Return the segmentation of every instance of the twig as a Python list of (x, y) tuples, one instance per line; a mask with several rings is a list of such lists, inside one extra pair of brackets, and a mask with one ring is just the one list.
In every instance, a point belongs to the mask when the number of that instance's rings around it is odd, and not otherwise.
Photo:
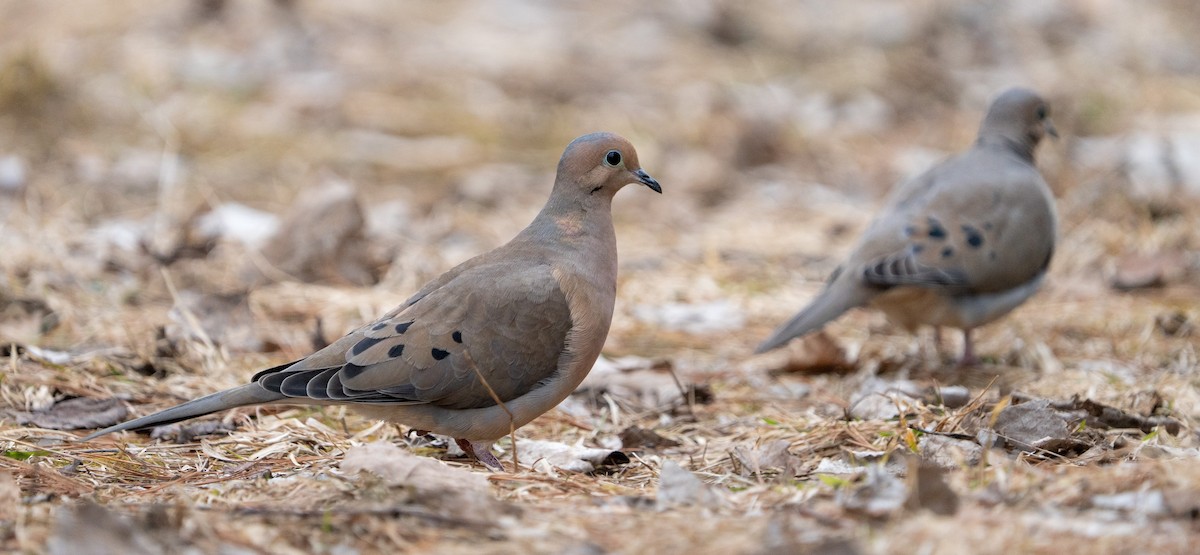
[(512, 445), (512, 456), (514, 467), (514, 472), (519, 471), (519, 465), (517, 439), (515, 436), (515, 417), (498, 395), (490, 385), (477, 365), (471, 356), (468, 350), (464, 349), (463, 354), (465, 359), (478, 377), (492, 398), (502, 409), (509, 417), (510, 436)]

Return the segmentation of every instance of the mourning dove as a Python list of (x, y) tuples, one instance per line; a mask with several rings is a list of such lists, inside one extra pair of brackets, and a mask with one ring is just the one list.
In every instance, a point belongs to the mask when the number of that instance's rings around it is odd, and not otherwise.
[(114, 432), (154, 427), (241, 406), (269, 403), (314, 404), (347, 404), (366, 415), (453, 437), (462, 449), (493, 469), (503, 469), (490, 449), (493, 442), (556, 406), (577, 387), (597, 360), (610, 326), (616, 293), (617, 257), (611, 210), (612, 196), (628, 183), (640, 183), (661, 194), (660, 184), (640, 168), (635, 148), (625, 139), (610, 133), (594, 133), (574, 139), (562, 154), (550, 198), (531, 224), (505, 245), (461, 263), (424, 286), (400, 306), (303, 359), (261, 371), (249, 383), (90, 434), (83, 441)]
[(815, 330), (854, 307), (868, 306), (882, 310), (892, 321), (911, 331), (920, 325), (949, 326), (964, 330), (963, 364), (975, 363), (970, 331), (1008, 313), (1035, 293), (1044, 279), (1055, 246), (1057, 221), (1052, 194), (1034, 164), (1034, 150), (1045, 134), (1057, 137), (1046, 102), (1033, 91), (1017, 88), (1002, 93), (988, 109), (974, 146), (898, 187), (847, 259), (835, 271), (820, 294), (758, 347), (760, 353), (782, 346), (791, 339)]

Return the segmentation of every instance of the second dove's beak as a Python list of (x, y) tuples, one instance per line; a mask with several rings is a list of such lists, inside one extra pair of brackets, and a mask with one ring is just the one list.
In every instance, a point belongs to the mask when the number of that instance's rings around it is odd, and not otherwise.
[(661, 194), (662, 193), (662, 189), (659, 183), (646, 172), (642, 169), (638, 169), (633, 173), (641, 183), (645, 185), (654, 191)]
[(1059, 138), (1059, 134), (1056, 128), (1051, 120), (1045, 118), (1044, 123), (1044, 129), (1046, 134), (1056, 139)]

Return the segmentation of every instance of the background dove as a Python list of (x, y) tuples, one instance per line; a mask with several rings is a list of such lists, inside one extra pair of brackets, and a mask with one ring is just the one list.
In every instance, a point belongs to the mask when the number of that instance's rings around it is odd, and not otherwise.
[(922, 324), (961, 328), (964, 332), (963, 364), (974, 363), (971, 330), (1006, 314), (1034, 294), (1043, 280), (1055, 247), (1057, 220), (1052, 193), (1034, 165), (1034, 150), (1045, 134), (1056, 136), (1046, 102), (1031, 90), (1016, 88), (1002, 93), (989, 108), (973, 147), (898, 187), (845, 262), (835, 271), (820, 294), (758, 347), (757, 352), (767, 351), (818, 328), (852, 308), (866, 305), (882, 310), (893, 321), (911, 330)]
[(660, 184), (641, 169), (633, 146), (626, 139), (606, 132), (579, 137), (569, 144), (559, 161), (556, 179), (548, 201), (532, 223), (507, 244), (466, 261), (433, 280), (397, 308), (303, 359), (259, 372), (249, 383), (90, 434), (84, 441), (113, 432), (158, 426), (240, 406), (277, 402), (308, 404), (348, 404), (367, 415), (454, 437), (464, 450), (492, 468), (503, 469), (489, 449), (494, 441), (556, 406), (578, 386), (597, 359), (609, 329), (615, 301), (617, 257), (611, 210), (612, 196), (628, 183), (641, 183), (661, 194)]

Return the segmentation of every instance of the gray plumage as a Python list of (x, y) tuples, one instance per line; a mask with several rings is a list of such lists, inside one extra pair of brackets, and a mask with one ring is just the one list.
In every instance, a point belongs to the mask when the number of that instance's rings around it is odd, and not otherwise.
[(854, 307), (868, 306), (882, 310), (891, 320), (913, 331), (918, 325), (949, 326), (964, 330), (964, 364), (973, 362), (970, 330), (1003, 316), (1035, 293), (1045, 276), (1056, 243), (1057, 219), (1052, 194), (1034, 164), (1034, 151), (1045, 134), (1057, 136), (1049, 116), (1047, 103), (1031, 90), (1016, 88), (1002, 93), (989, 108), (973, 147), (894, 189), (882, 211), (814, 300), (757, 347), (763, 353), (819, 328)]
[(231, 408), (264, 403), (347, 404), (367, 415), (454, 437), (464, 449), (492, 468), (502, 468), (490, 450), (492, 442), (556, 406), (582, 381), (598, 357), (610, 325), (615, 300), (617, 263), (611, 208), (612, 196), (627, 183), (641, 183), (661, 194), (660, 185), (639, 167), (636, 151), (628, 141), (609, 132), (580, 136), (565, 149), (550, 198), (532, 223), (507, 244), (462, 263), (432, 281), (396, 309), (301, 360), (259, 372), (246, 384), (90, 434), (85, 441), (113, 432), (149, 428)]

